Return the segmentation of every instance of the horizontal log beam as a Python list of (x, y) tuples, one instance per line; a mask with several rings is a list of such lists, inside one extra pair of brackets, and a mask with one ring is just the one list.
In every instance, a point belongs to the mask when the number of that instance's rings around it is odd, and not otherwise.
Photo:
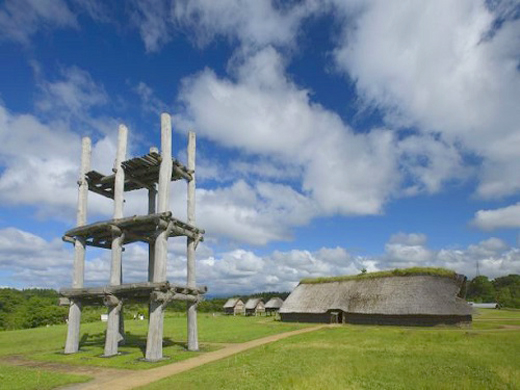
[(114, 226), (120, 229), (134, 225), (142, 225), (148, 223), (157, 223), (161, 220), (168, 220), (171, 216), (171, 212), (166, 212), (160, 213), (138, 216), (126, 217), (124, 218), (109, 220), (82, 226), (71, 229), (65, 233), (65, 236), (73, 237), (76, 236), (87, 236), (95, 232), (104, 231), (110, 231)]
[(166, 292), (156, 292), (152, 293), (151, 298), (152, 301), (158, 301), (165, 305), (166, 305), (172, 301), (176, 300), (181, 301), (193, 302), (197, 302), (201, 299), (196, 295), (187, 294), (183, 293), (175, 293), (171, 291)]
[(93, 192), (101, 195), (110, 199), (114, 199), (114, 195), (113, 192), (109, 191), (105, 191), (89, 183), (88, 189)]
[(143, 295), (150, 294), (153, 292), (170, 292), (184, 294), (190, 294), (194, 295), (205, 294), (207, 291), (207, 286), (197, 286), (194, 288), (190, 288), (186, 286), (171, 284), (168, 282), (162, 282), (158, 283), (152, 282), (144, 282), (140, 283), (130, 283), (113, 286), (94, 287), (84, 288), (63, 288), (59, 290), (60, 295), (73, 299), (85, 297), (102, 297), (108, 295), (113, 295), (123, 297), (126, 295)]

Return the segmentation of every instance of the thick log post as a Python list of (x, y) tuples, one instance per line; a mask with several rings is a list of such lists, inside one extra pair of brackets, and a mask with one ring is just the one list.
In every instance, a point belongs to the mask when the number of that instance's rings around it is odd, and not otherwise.
[[(195, 162), (196, 140), (196, 136), (194, 132), (188, 132), (188, 145), (187, 156), (188, 160), (187, 167), (193, 178), (188, 182), (187, 199), (187, 223), (195, 226)], [(187, 302), (187, 316), (188, 338), (188, 351), (198, 351), (199, 347), (198, 342), (197, 317), (197, 302)], [(193, 238), (187, 237), (187, 284), (188, 288), (196, 288), (195, 260), (195, 248), (196, 244)]]
[[(161, 117), (161, 163), (159, 173), (158, 196), (157, 207), (159, 212), (164, 212), (169, 211), (169, 206), (170, 186), (172, 171), (172, 136), (171, 119), (170, 115), (163, 113)], [(150, 361), (156, 361), (162, 359), (163, 318), (164, 318), (162, 301), (152, 300), (150, 306), (150, 316), (145, 358)], [(162, 282), (166, 281), (167, 277), (166, 271), (167, 267), (167, 246), (168, 232), (164, 230), (157, 235), (155, 243), (155, 249), (153, 275), (153, 282)]]
[[(86, 173), (90, 170), (91, 150), (91, 142), (90, 138), (86, 137), (82, 139), (82, 152), (80, 173), (78, 183), (79, 187), (78, 192), (77, 226), (82, 226), (86, 224), (87, 218), (87, 210), (88, 184), (86, 180)], [(72, 300), (71, 305), (69, 309), (67, 338), (64, 352), (68, 354), (78, 352), (79, 348), (79, 340), (81, 313), (81, 302)], [(75, 239), (74, 246), (73, 281), (72, 288), (79, 288), (83, 287), (84, 281), (85, 245), (85, 241), (81, 239)]]
[[(154, 259), (155, 251), (155, 243), (151, 242), (149, 244), (149, 256), (148, 277), (148, 281), (153, 283), (154, 269), (155, 263)], [(148, 214), (156, 214), (156, 206), (157, 190), (154, 184), (154, 187), (148, 190)], [(155, 152), (157, 151), (155, 147), (150, 148), (150, 152)]]
[[(118, 144), (117, 153), (114, 168), (115, 175), (114, 190), (114, 210), (113, 219), (123, 218), (124, 190), (125, 174), (121, 164), (126, 159), (127, 140), (128, 130), (122, 123), (119, 127)], [(104, 356), (112, 356), (118, 354), (118, 343), (123, 339), (123, 335), (120, 333), (121, 323), (120, 317), (121, 313), (121, 302), (117, 305), (110, 305), (108, 311), (108, 317), (107, 330), (105, 342)], [(124, 238), (124, 234), (119, 229), (114, 227), (112, 233), (112, 251), (110, 285), (115, 286), (120, 285), (122, 280), (122, 251)]]
[[(148, 242), (149, 249), (148, 278), (148, 282), (153, 282), (154, 271), (155, 263), (155, 242)], [(156, 206), (157, 190), (154, 184), (153, 188), (148, 189), (148, 214), (156, 214)], [(148, 322), (150, 318), (151, 308), (149, 303), (148, 312)], [(150, 148), (150, 152), (158, 152), (155, 147)]]

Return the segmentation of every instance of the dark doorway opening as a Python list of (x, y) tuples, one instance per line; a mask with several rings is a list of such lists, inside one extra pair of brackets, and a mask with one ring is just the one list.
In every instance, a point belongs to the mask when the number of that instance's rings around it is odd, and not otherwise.
[(343, 312), (341, 311), (334, 311), (330, 312), (330, 323), (333, 324), (338, 324), (343, 323)]

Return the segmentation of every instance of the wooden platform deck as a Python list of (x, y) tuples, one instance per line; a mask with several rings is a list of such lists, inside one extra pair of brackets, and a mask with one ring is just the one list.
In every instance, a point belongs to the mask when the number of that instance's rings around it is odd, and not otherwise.
[[(143, 156), (124, 161), (121, 164), (125, 172), (124, 192), (146, 188), (147, 189), (153, 189), (155, 184), (159, 182), (159, 174), (161, 159), (160, 153), (152, 152)], [(94, 170), (87, 172), (86, 175), (89, 190), (111, 199), (115, 198), (114, 197), (115, 174), (105, 175)], [(172, 172), (171, 181), (183, 179), (191, 181), (193, 177), (191, 172), (182, 164), (177, 160), (172, 157)]]
[(139, 216), (135, 216), (108, 220), (78, 227), (68, 230), (63, 237), (64, 241), (71, 242), (79, 238), (84, 240), (86, 245), (110, 249), (114, 235), (119, 236), (124, 233), (124, 244), (138, 242), (150, 243), (154, 241), (159, 231), (168, 230), (168, 237), (182, 236), (186, 236), (197, 241), (203, 241), (203, 235), (205, 231), (173, 217), (171, 212), (165, 212)]

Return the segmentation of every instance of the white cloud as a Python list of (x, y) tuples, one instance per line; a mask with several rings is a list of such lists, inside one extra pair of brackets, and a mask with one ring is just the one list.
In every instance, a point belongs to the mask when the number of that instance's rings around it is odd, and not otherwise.
[[(488, 9), (490, 2), (467, 0), (454, 2), (446, 0), (428, 3), (374, 0), (366, 3), (354, 5), (338, 2), (338, 8), (345, 11), (344, 36), (334, 54), (338, 68), (355, 81), (358, 94), (368, 104), (382, 110), (388, 122), (394, 126), (415, 126), (424, 133), (434, 132), (440, 135), (442, 142), (448, 145), (444, 153), (449, 153), (448, 160), (458, 166), (460, 161), (457, 149), (478, 155), (483, 161), (479, 176), (478, 194), (485, 197), (494, 197), (516, 193), (520, 190), (520, 172), (517, 168), (520, 163), (520, 109), (520, 73), (517, 68), (520, 51), (520, 20), (508, 17), (514, 7), (508, 2), (498, 2), (499, 6), (494, 10)], [(438, 167), (438, 177), (425, 177), (425, 186), (436, 188), (440, 179), (450, 175), (450, 167)], [(500, 28), (495, 28), (494, 23), (497, 17), (505, 20)], [(429, 150), (428, 155), (440, 156), (434, 150)]]
[(426, 236), (422, 234), (409, 234), (399, 233), (392, 236), (389, 241), (385, 246), (385, 255), (383, 260), (385, 267), (396, 268), (403, 268), (415, 266), (424, 266), (431, 263), (434, 258), (434, 253), (426, 248)]
[[(283, 252), (278, 250), (262, 257), (249, 250), (235, 249), (215, 255), (205, 243), (200, 245), (197, 252), (197, 283), (207, 285), (211, 294), (226, 295), (264, 291), (290, 291), (303, 278), (357, 274), (364, 268), (371, 272), (377, 270), (418, 266), (446, 267), (473, 278), (478, 260), (481, 273), (492, 278), (513, 273), (520, 273), (520, 249), (509, 246), (500, 239), (491, 238), (463, 249), (442, 249), (437, 251), (427, 248), (425, 235), (400, 233), (391, 237), (382, 255), (370, 257), (354, 256), (341, 247), (322, 248), (314, 252), (298, 249)], [(64, 245), (58, 238), (48, 241), (30, 233), (13, 228), (0, 229), (0, 264), (4, 270), (12, 274), (11, 285), (39, 286), (56, 288), (71, 285), (73, 254), (72, 247)], [(146, 246), (133, 243), (123, 254), (123, 277), (125, 283), (147, 280), (148, 255)], [(85, 269), (85, 286), (108, 284), (110, 270), (110, 252), (89, 249)], [(169, 281), (182, 284), (186, 279), (185, 239), (171, 239), (167, 272)]]
[(484, 230), (490, 230), (502, 228), (520, 228), (520, 202), (503, 208), (491, 210), (480, 210), (476, 212), (472, 224)]
[(103, 86), (95, 82), (88, 72), (74, 66), (69, 68), (62, 68), (60, 72), (60, 78), (54, 82), (42, 81), (39, 86), (41, 91), (39, 98), (36, 102), (36, 107), (43, 111), (48, 111), (53, 110), (60, 111), (67, 116), (69, 114), (78, 115), (83, 112), (87, 111), (93, 107), (102, 105), (107, 103), (108, 97)]
[(77, 19), (77, 14), (84, 13), (96, 21), (107, 22), (109, 18), (106, 8), (103, 3), (97, 0), (6, 0), (0, 7), (0, 40), (11, 40), (25, 45), (29, 44), (32, 37), (37, 34), (55, 29), (64, 29), (68, 28), (77, 29), (80, 27)]
[(168, 1), (160, 0), (135, 0), (133, 3), (132, 19), (134, 24), (138, 27), (147, 52), (156, 52), (165, 44), (171, 40), (172, 27), (170, 21), (170, 6)]
[(475, 276), (477, 261), (479, 265), (480, 273), (492, 278), (513, 273), (520, 274), (520, 249), (508, 245), (500, 239), (493, 237), (475, 244), (470, 245), (464, 249), (449, 249), (433, 250), (428, 248), (426, 244), (426, 236), (422, 234), (408, 234), (400, 233), (393, 236), (385, 246), (385, 254), (371, 258), (379, 269), (401, 268), (418, 266), (437, 267), (442, 267), (454, 270), (471, 278)]
[[(40, 215), (59, 219), (72, 220), (76, 206), (81, 138), (78, 134), (71, 131), (63, 121), (42, 122), (37, 117), (27, 114), (13, 114), (0, 105), (0, 165), (3, 169), (0, 173), (0, 198), (6, 205), (24, 205), (34, 206)], [(93, 143), (93, 158), (92, 167), (96, 169), (109, 170), (113, 166), (114, 141), (107, 136)], [(106, 214), (111, 207), (98, 196), (91, 196), (88, 209), (93, 213)]]
[[(305, 101), (309, 92), (298, 88), (286, 79), (282, 57), (268, 46), (282, 48), (292, 47), (302, 33), (305, 19), (327, 16), (343, 27), (342, 36), (334, 37), (337, 46), (332, 54), (338, 69), (355, 81), (361, 104), (380, 109), (391, 127), (398, 131), (401, 127), (416, 126), (420, 133), (399, 142), (397, 153), (406, 181), (410, 181), (400, 195), (414, 195), (421, 192), (436, 193), (448, 182), (477, 175), (479, 179), (478, 195), (489, 198), (516, 193), (520, 190), (520, 171), (516, 168), (520, 162), (519, 131), (520, 76), (517, 68), (520, 43), (520, 21), (514, 17), (517, 4), (513, 1), (490, 2), (467, 0), (454, 3), (445, 0), (426, 5), (421, 3), (375, 0), (367, 2), (333, 0), (325, 2), (306, 1), (282, 5), (274, 2), (253, 2), (244, 4), (238, 1), (227, 0), (218, 2), (199, 1), (162, 3), (161, 7), (171, 7), (171, 15), (154, 15), (155, 23), (161, 30), (148, 46), (158, 49), (161, 39), (171, 39), (171, 24), (193, 34), (201, 45), (219, 37), (224, 37), (240, 42), (229, 65), (235, 79), (219, 79), (209, 69), (190, 79), (181, 98), (189, 107), (191, 119), (200, 124), (216, 116), (212, 110), (206, 115), (189, 102), (197, 98), (218, 105), (229, 121), (252, 114), (250, 128), (221, 122), (226, 131), (218, 130), (218, 141), (230, 147), (249, 148), (262, 137), (261, 153), (280, 154), (270, 133), (275, 133), (285, 148), (300, 147), (303, 138), (311, 145), (313, 140), (300, 124), (309, 121), (309, 114), (296, 119), (291, 113), (302, 113), (300, 103), (308, 104), (313, 115), (332, 127), (342, 127), (332, 123), (338, 119), (316, 114), (320, 108)], [(389, 172), (381, 172), (389, 189), (384, 194), (377, 190), (367, 196), (365, 205), (356, 205), (366, 213), (378, 213), (383, 200), (395, 194), (396, 178), (389, 179)], [(353, 149), (378, 147), (369, 136), (350, 139)], [(342, 191), (333, 191), (333, 183), (322, 183), (329, 189), (328, 200), (333, 199), (346, 188), (344, 178), (332, 177), (330, 182), (344, 184)], [(482, 158), (478, 169), (468, 169), (467, 153)], [(290, 124), (296, 129), (289, 139), (276, 130)], [(322, 163), (308, 168), (315, 180), (326, 166)], [(377, 163), (392, 171), (395, 155)], [(276, 114), (280, 98), (285, 98), (285, 117)], [(356, 213), (341, 206), (330, 205), (330, 212)], [(267, 92), (275, 96), (269, 102), (264, 96)], [(330, 142), (343, 141), (331, 136)], [(353, 188), (361, 184), (353, 179)], [(323, 193), (314, 195), (325, 200)], [(382, 179), (376, 174), (375, 181)]]
[(61, 0), (6, 0), (0, 7), (0, 39), (7, 39), (16, 41), (24, 44), (28, 44), (31, 36), (41, 29), (62, 28), (78, 28), (77, 20), (65, 1)]
[(12, 275), (11, 285), (58, 287), (57, 282), (71, 278), (71, 272), (65, 267), (69, 253), (63, 249), (61, 240), (57, 238), (49, 242), (33, 234), (13, 228), (0, 229), (0, 266), (5, 271), (10, 271)]
[(305, 225), (316, 213), (314, 203), (286, 185), (260, 182), (252, 186), (243, 181), (238, 181), (228, 187), (218, 188), (213, 190), (201, 189), (197, 190), (197, 223), (206, 229), (207, 234), (211, 236), (230, 238), (239, 242), (262, 245), (274, 240), (286, 240), (291, 237), (290, 228)]
[(232, 0), (214, 1), (206, 1), (202, 0), (188, 1), (175, 1), (172, 12), (177, 23), (188, 31), (194, 32), (199, 44), (205, 44), (218, 35), (227, 37), (231, 39), (237, 39), (245, 46), (261, 47), (268, 45), (291, 45), (295, 43), (301, 22), (313, 12), (318, 10), (325, 5), (316, 1), (306, 1), (283, 5), (268, 1), (258, 1), (244, 2)]
[(373, 214), (381, 212), (383, 203), (393, 194), (400, 180), (395, 152), (395, 140), (388, 130), (376, 130), (366, 135), (354, 134), (337, 115), (310, 101), (308, 91), (300, 89), (285, 76), (282, 57), (272, 48), (267, 48), (257, 53), (236, 69), (236, 82), (219, 78), (210, 70), (206, 70), (186, 80), (180, 98), (185, 107), (185, 112), (175, 117), (179, 128), (196, 128), (198, 133), (226, 147), (237, 148), (250, 155), (273, 159), (301, 169), (303, 177), (300, 190), (303, 195), (315, 201), (325, 214)]

